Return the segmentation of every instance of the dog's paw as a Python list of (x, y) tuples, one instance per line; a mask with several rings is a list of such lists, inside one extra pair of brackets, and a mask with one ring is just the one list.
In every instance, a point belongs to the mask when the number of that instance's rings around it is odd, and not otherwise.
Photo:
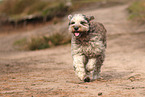
[(87, 76), (84, 80), (84, 82), (90, 82), (90, 78), (88, 77)]

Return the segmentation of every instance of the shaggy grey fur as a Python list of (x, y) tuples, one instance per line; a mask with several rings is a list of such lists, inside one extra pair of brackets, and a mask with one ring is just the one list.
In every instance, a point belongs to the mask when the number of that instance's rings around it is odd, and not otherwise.
[[(89, 75), (90, 77), (90, 72), (93, 71), (93, 79), (97, 79), (100, 78), (100, 75), (99, 75), (101, 67), (103, 63), (105, 57), (106, 39), (106, 30), (102, 24), (97, 22), (95, 23), (90, 20), (86, 16), (82, 15), (84, 16), (84, 19), (88, 19), (87, 21), (88, 21), (89, 29), (88, 31), (81, 31), (81, 29), (76, 33), (81, 33), (81, 36), (77, 37), (76, 37), (74, 33), (75, 33), (74, 30), (69, 31), (72, 32), (71, 50), (72, 51), (73, 63), (74, 69), (77, 75), (80, 79), (85, 81), (87, 77), (87, 80)], [(75, 25), (69, 29), (74, 29), (73, 27), (77, 27)], [(70, 20), (70, 23), (72, 18), (73, 20), (73, 16)], [(82, 25), (79, 26), (82, 27)]]

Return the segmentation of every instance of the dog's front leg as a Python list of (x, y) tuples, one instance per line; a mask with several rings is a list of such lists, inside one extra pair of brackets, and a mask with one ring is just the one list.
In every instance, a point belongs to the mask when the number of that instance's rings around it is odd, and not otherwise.
[(94, 70), (97, 62), (95, 61), (97, 61), (96, 58), (90, 58), (92, 59), (88, 59), (88, 62), (86, 66), (87, 71), (89, 71), (89, 72)]
[(76, 74), (80, 80), (84, 80), (84, 79), (86, 75), (85, 66), (84, 67), (85, 61), (85, 56), (83, 55), (74, 55), (73, 58), (73, 63), (74, 69)]

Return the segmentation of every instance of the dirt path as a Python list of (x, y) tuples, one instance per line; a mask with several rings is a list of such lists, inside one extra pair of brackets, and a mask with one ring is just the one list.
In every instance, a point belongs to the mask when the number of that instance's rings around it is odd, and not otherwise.
[[(61, 97), (95, 97), (99, 96), (104, 97), (145, 97), (145, 53), (145, 33), (134, 33), (138, 31), (132, 29), (129, 22), (127, 20), (127, 11), (126, 13), (127, 4), (122, 6), (117, 6), (109, 8), (101, 9), (98, 10), (96, 9), (86, 12), (82, 12), (82, 13), (95, 16), (97, 21), (102, 22), (108, 30), (108, 47), (106, 53), (106, 59), (102, 68), (101, 76), (104, 78), (100, 81), (95, 81), (88, 83), (84, 83), (78, 80), (73, 70), (70, 46), (71, 45), (61, 46), (44, 50), (36, 51), (16, 51), (11, 48), (13, 41), (20, 38), (20, 34), (16, 34), (7, 36), (1, 36), (0, 39), (0, 97)], [(30, 33), (25, 33), (21, 34), (21, 37), (28, 37), (29, 35), (33, 35), (40, 32), (47, 32), (49, 28), (49, 30), (54, 29), (49, 27), (45, 27), (38, 30), (31, 31)], [(67, 28), (67, 22), (63, 22), (64, 27), (60, 27), (56, 30), (59, 30), (63, 28)], [(53, 27), (59, 26), (61, 24), (58, 24)]]

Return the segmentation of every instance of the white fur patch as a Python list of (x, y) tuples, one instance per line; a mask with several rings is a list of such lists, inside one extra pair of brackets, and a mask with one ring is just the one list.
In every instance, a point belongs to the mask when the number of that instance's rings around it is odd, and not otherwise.
[(74, 26), (75, 28), (76, 26), (79, 27), (78, 31), (81, 32), (85, 32), (89, 30), (89, 24), (87, 20), (86, 20), (82, 14), (76, 14), (73, 16), (69, 15), (68, 18), (70, 20), (69, 31), (71, 32), (75, 32)]

